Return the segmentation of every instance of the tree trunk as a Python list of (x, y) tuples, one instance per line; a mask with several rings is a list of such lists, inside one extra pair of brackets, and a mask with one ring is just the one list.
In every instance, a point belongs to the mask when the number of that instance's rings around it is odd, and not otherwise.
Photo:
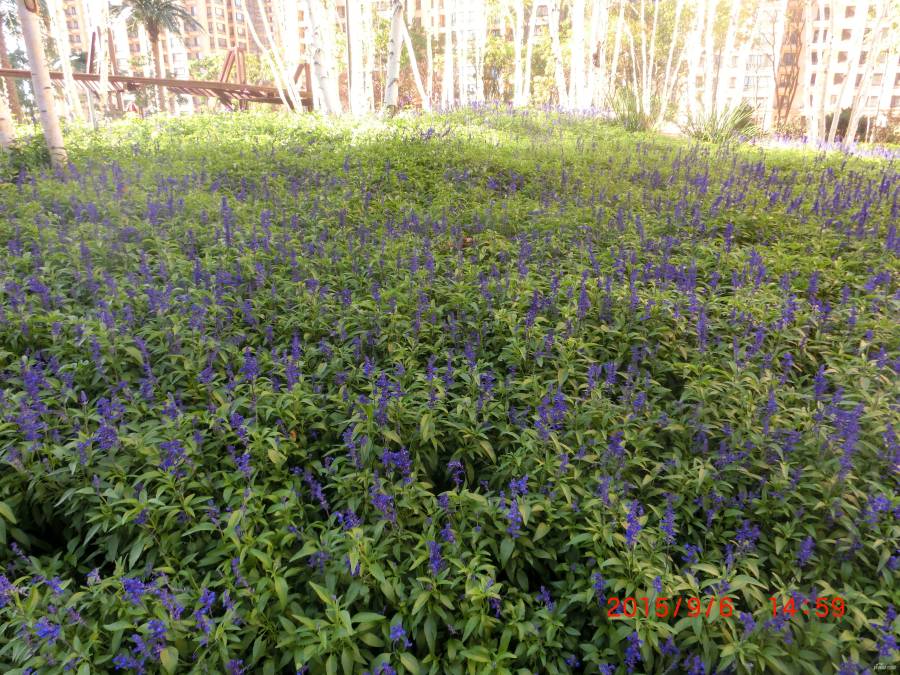
[[(159, 41), (159, 35), (158, 31), (148, 29), (148, 36), (151, 43), (154, 65), (155, 77), (160, 79), (163, 78), (162, 61), (162, 56)], [(159, 114), (165, 112), (165, 100), (164, 89), (160, 84), (157, 88), (157, 106)]]
[(397, 111), (399, 99), (399, 78), (403, 36), (403, 7), (402, 0), (393, 0), (391, 27), (388, 49), (387, 74), (384, 92), (383, 109), (388, 112), (393, 113)]
[(478, 0), (478, 24), (476, 28), (474, 44), (475, 50), (474, 56), (475, 74), (475, 96), (477, 102), (483, 103), (485, 99), (484, 60), (488, 34), (488, 11), (485, 0)]
[[(13, 78), (4, 78), (4, 87), (7, 93), (9, 106), (12, 114), (17, 121), (21, 123), (24, 119), (22, 113), (17, 87)], [(11, 64), (5, 38), (5, 30), (3, 16), (0, 14), (0, 65), (4, 68), (11, 68)]]
[[(657, 119), (658, 124), (663, 122), (668, 111), (669, 101), (671, 95), (674, 89), (674, 74), (672, 70), (673, 61), (679, 30), (680, 20), (684, 5), (684, 0), (676, 0), (672, 39), (670, 43), (663, 75), (662, 91), (659, 103), (659, 113)], [(676, 62), (676, 71), (678, 62)]]
[(458, 98), (460, 106), (467, 106), (469, 102), (468, 92), (469, 76), (468, 45), (469, 36), (468, 31), (469, 26), (463, 26), (458, 15), (459, 4), (454, 5), (454, 24), (456, 36), (457, 56), (457, 72)]
[(513, 103), (517, 105), (522, 100), (523, 92), (523, 76), (522, 47), (524, 28), (524, 0), (513, 0), (513, 56), (514, 60), (513, 81)]
[(441, 97), (442, 107), (449, 108), (455, 105), (454, 54), (452, 25), (454, 14), (454, 8), (452, 0), (445, 0), (444, 9), (445, 20), (444, 31), (444, 61), (442, 79), (442, 86)]
[(723, 85), (724, 78), (720, 77), (722, 66), (722, 61), (726, 59), (730, 59), (733, 53), (740, 19), (741, 0), (732, 0), (729, 17), (729, 21), (725, 37), (724, 46), (719, 55), (718, 62), (715, 68), (715, 83), (714, 87), (715, 97), (714, 108), (718, 110), (722, 109), (722, 104), (726, 88)]
[(568, 90), (565, 78), (565, 72), (559, 34), (560, 9), (559, 4), (559, 0), (550, 0), (549, 22), (548, 24), (551, 40), (551, 46), (554, 62), (554, 73), (558, 100), (558, 104), (564, 108), (569, 108), (568, 95)]
[(48, 7), (48, 15), (50, 20), (51, 34), (56, 45), (63, 77), (63, 91), (70, 118), (76, 120), (83, 119), (78, 90), (73, 74), (68, 36), (65, 30), (66, 23), (61, 2), (49, 2)]
[(532, 61), (533, 54), (534, 38), (536, 30), (536, 19), (538, 7), (542, 4), (542, 0), (534, 0), (529, 17), (529, 21), (524, 70), (523, 92), (522, 99), (519, 105), (526, 106), (530, 103), (531, 87)]
[[(280, 44), (275, 38), (263, 4), (262, 0), (257, 0), (257, 5), (261, 22), (268, 41), (272, 58), (281, 74), (282, 85), (294, 110), (302, 111), (302, 101), (293, 78), (293, 73), (287, 66), (280, 52)], [(329, 113), (333, 111), (334, 100), (332, 91), (327, 91), (323, 90), (324, 96)], [(318, 25), (321, 19), (313, 10), (312, 5), (314, 1), (318, 4), (316, 0), (310, 0), (309, 5), (311, 23)], [(274, 21), (279, 7), (273, 4), (272, 8)], [(253, 17), (248, 17), (251, 24)]]
[(11, 114), (7, 100), (5, 88), (0, 88), (0, 147), (4, 151), (8, 151), (15, 138), (14, 128)]
[(422, 8), (423, 14), (422, 18), (426, 41), (426, 93), (430, 105), (433, 102), (434, 90), (434, 57), (433, 44), (434, 30), (433, 21), (432, 0), (423, 0), (423, 4)]
[(60, 123), (54, 107), (54, 92), (47, 66), (37, 14), (26, 8), (23, 0), (16, 0), (25, 46), (32, 75), (33, 92), (53, 167), (60, 170), (66, 168), (67, 158)]
[(687, 112), (688, 117), (695, 117), (699, 100), (697, 81), (700, 77), (700, 64), (703, 51), (703, 44), (702, 40), (705, 21), (705, 4), (701, 0), (696, 7), (696, 14), (693, 28), (687, 40), (687, 80), (686, 84)]
[[(833, 113), (831, 123), (828, 130), (827, 141), (830, 145), (835, 143), (845, 95), (849, 87), (854, 87), (861, 55), (863, 50), (865, 21), (868, 13), (868, 3), (863, 0), (858, 4), (853, 29), (854, 43), (848, 51), (849, 69), (842, 83), (835, 112)], [(865, 90), (860, 86), (859, 91)]]
[[(828, 38), (826, 49), (821, 53), (820, 71), (817, 77), (816, 88), (819, 92), (817, 100), (818, 106), (815, 135), (815, 140), (826, 140), (825, 128), (827, 108), (829, 104), (827, 100), (827, 86), (832, 74), (832, 64), (834, 56), (835, 28), (835, 11), (831, 15), (831, 22), (827, 29), (828, 33)], [(818, 2), (820, 14), (823, 18), (826, 7), (831, 7), (823, 0)]]
[(891, 3), (883, 0), (878, 0), (875, 5), (876, 22), (871, 31), (871, 43), (868, 52), (866, 66), (860, 86), (856, 88), (848, 124), (847, 135), (848, 142), (853, 142), (856, 136), (864, 102), (872, 77), (874, 67), (878, 60), (878, 56), (882, 49), (882, 40), (887, 29), (884, 23), (888, 17), (891, 10)]
[(608, 88), (606, 63), (607, 59), (606, 52), (608, 24), (609, 0), (592, 0), (589, 44), (590, 50), (586, 77), (579, 104), (582, 109), (594, 105), (599, 95), (601, 102), (605, 98)]
[(430, 100), (424, 87), (419, 70), (417, 61), (408, 28), (401, 15), (401, 24), (403, 39), (409, 58), (414, 81), (422, 104), (423, 110), (430, 112), (431, 108)]
[[(643, 109), (649, 113), (652, 109), (653, 89), (656, 85), (656, 42), (658, 29), (659, 9), (660, 2), (657, 1), (652, 4), (654, 5), (651, 33), (649, 44), (649, 52), (646, 59), (645, 66), (644, 91)], [(675, 34), (671, 43), (675, 42)]]
[(585, 35), (584, 27), (585, 21), (585, 0), (573, 0), (571, 8), (571, 33), (569, 42), (570, 46), (570, 66), (568, 99), (571, 107), (583, 108), (583, 98), (586, 87), (585, 74), (585, 59), (584, 55)]
[(349, 78), (348, 95), (350, 111), (354, 115), (364, 115), (368, 110), (365, 93), (365, 84), (364, 51), (362, 14), (360, 4), (356, 2), (348, 2), (346, 9), (346, 14), (348, 49), (348, 72)]
[(617, 85), (618, 70), (621, 53), (623, 31), (624, 29), (624, 16), (625, 0), (619, 0), (619, 9), (614, 40), (610, 72), (609, 95), (615, 95)]
[(374, 77), (375, 60), (374, 33), (371, 0), (360, 0), (362, 33), (364, 49), (364, 79), (363, 83), (364, 87), (366, 106), (370, 112), (375, 110)]
[(714, 103), (714, 90), (713, 86), (715, 69), (714, 58), (714, 26), (717, 14), (717, 5), (716, 0), (708, 0), (706, 11), (704, 37), (704, 56), (705, 60), (703, 98), (703, 106), (706, 111), (712, 111)]

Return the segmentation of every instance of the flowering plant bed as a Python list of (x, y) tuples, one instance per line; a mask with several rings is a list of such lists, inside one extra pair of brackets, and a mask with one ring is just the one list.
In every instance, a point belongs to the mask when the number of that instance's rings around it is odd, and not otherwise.
[(898, 278), (900, 179), (896, 165), (882, 160), (696, 145), (649, 135), (630, 135), (592, 119), (486, 109), (367, 125), (248, 114), (129, 125), (73, 138), (68, 176), (25, 167), (0, 186), (0, 668), (3, 672), (454, 673), (772, 672), (851, 673), (896, 661), (898, 578)]

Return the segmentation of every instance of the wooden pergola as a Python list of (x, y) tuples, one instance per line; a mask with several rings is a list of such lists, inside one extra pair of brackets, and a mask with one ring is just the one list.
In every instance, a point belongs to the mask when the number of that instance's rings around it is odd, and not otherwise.
[[(92, 36), (91, 47), (88, 53), (87, 72), (74, 72), (73, 77), (76, 83), (90, 95), (100, 97), (104, 95), (115, 95), (119, 109), (123, 110), (122, 94), (137, 91), (143, 88), (161, 86), (176, 94), (217, 99), (230, 109), (246, 109), (249, 103), (287, 104), (291, 106), (290, 100), (283, 100), (274, 86), (247, 84), (244, 49), (233, 49), (228, 52), (218, 81), (147, 77), (121, 74), (117, 71), (115, 55), (111, 54), (112, 74), (107, 75), (107, 92), (101, 90), (101, 75), (97, 71), (95, 39), (99, 37), (95, 32)], [(303, 77), (304, 87), (300, 93), (301, 102), (305, 110), (312, 110), (312, 90), (309, 63), (299, 64), (294, 76), (296, 83)], [(31, 79), (31, 70), (0, 68), (0, 78)], [(50, 71), (51, 80), (58, 81), (65, 80), (62, 72)], [(236, 71), (238, 83), (227, 82), (233, 67)]]
[[(216, 98), (230, 106), (235, 102), (283, 104), (276, 88), (269, 86), (168, 78), (154, 78), (129, 75), (108, 75), (110, 93), (117, 94), (136, 91), (146, 86), (163, 86), (175, 93), (201, 97)], [(80, 86), (89, 92), (100, 96), (100, 75), (95, 73), (83, 73), (75, 72), (72, 77)], [(0, 68), (0, 77), (8, 78), (31, 79), (31, 72), (27, 70)], [(312, 101), (311, 93), (307, 90), (301, 93), (302, 102), (307, 109), (311, 109)], [(56, 71), (50, 71), (51, 80), (63, 81), (63, 73)]]

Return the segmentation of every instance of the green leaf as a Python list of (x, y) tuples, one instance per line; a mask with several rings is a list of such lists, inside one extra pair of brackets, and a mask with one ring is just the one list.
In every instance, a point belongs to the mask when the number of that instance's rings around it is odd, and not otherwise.
[(424, 623), (424, 630), (426, 639), (430, 652), (434, 652), (435, 648), (436, 636), (437, 633), (436, 622), (433, 615), (429, 615), (429, 616)]
[(404, 667), (412, 674), (417, 675), (421, 669), (416, 657), (407, 652), (400, 653), (400, 660)]
[(278, 597), (281, 609), (284, 610), (288, 603), (288, 585), (286, 581), (283, 577), (277, 576), (274, 580), (275, 591)]
[(10, 507), (4, 502), (0, 500), (0, 514), (4, 519), (12, 524), (17, 524), (16, 519)]
[(501, 565), (505, 566), (513, 551), (515, 547), (515, 542), (510, 538), (506, 538), (501, 542), (500, 551), (500, 559)]
[(179, 655), (178, 649), (174, 646), (170, 645), (160, 652), (160, 662), (165, 672), (170, 674), (175, 672), (177, 667)]
[(286, 460), (286, 456), (280, 451), (274, 448), (270, 448), (267, 453), (267, 455), (271, 462), (277, 466), (275, 467), (280, 467)]

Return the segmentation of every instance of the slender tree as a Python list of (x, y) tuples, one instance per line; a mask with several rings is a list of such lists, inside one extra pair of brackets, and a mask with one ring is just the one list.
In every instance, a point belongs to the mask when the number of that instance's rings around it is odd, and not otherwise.
[(61, 70), (63, 74), (63, 94), (70, 119), (79, 120), (83, 118), (78, 89), (74, 79), (68, 35), (63, 28), (66, 26), (62, 2), (49, 2), (47, 8), (51, 35), (55, 43)]
[(11, 112), (7, 101), (6, 88), (0, 88), (0, 146), (4, 151), (9, 149), (15, 138), (15, 135)]
[(551, 48), (553, 56), (554, 66), (554, 76), (557, 92), (557, 100), (559, 105), (564, 108), (569, 108), (568, 92), (568, 88), (566, 83), (564, 62), (560, 40), (560, 11), (559, 0), (550, 0), (549, 7), (549, 20), (548, 25), (551, 41)]
[[(7, 46), (6, 37), (6, 30), (12, 31), (17, 24), (15, 11), (11, 11), (4, 6), (0, 10), (0, 65), (4, 68), (10, 68), (12, 67)], [(4, 78), (4, 87), (6, 91), (8, 103), (13, 116), (17, 121), (22, 122), (23, 118), (19, 96), (18, 89), (13, 78)]]
[(37, 0), (17, 0), (17, 8), (32, 77), (33, 91), (52, 164), (57, 170), (66, 167), (67, 159), (60, 123), (54, 105), (54, 91), (47, 66), (39, 21)]
[[(135, 31), (141, 26), (145, 29), (151, 44), (156, 77), (162, 79), (164, 74), (160, 38), (164, 31), (175, 34), (180, 34), (182, 28), (190, 26), (202, 30), (202, 26), (187, 12), (177, 0), (123, 0), (121, 5), (111, 8), (114, 17), (129, 11), (127, 19), (129, 29)], [(164, 87), (158, 86), (157, 102), (160, 113), (165, 110), (165, 100)]]
[(403, 43), (403, 5), (402, 0), (393, 0), (390, 36), (388, 47), (387, 76), (384, 90), (383, 109), (392, 113), (396, 111), (399, 101), (399, 84), (400, 62)]
[(454, 0), (445, 0), (444, 7), (445, 22), (444, 29), (444, 47), (443, 52), (444, 60), (442, 77), (441, 98), (442, 107), (449, 108), (455, 104), (454, 54), (452, 25), (455, 20), (455, 9)]

